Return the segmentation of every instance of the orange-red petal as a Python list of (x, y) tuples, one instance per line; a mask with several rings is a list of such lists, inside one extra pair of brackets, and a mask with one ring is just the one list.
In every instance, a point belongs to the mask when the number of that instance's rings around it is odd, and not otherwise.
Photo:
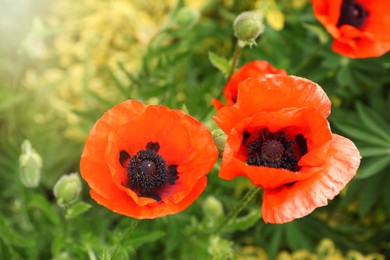
[[(81, 156), (80, 169), (83, 179), (87, 181), (88, 185), (98, 193), (108, 199), (116, 196), (120, 191), (116, 189), (116, 185), (111, 177), (109, 166), (105, 163), (104, 159), (107, 145), (108, 145), (108, 137), (111, 132), (120, 127), (119, 126), (128, 122), (140, 114), (145, 110), (145, 106), (141, 103), (136, 101), (127, 102), (121, 103), (108, 111), (98, 120), (92, 128), (86, 141), (83, 152)], [(128, 113), (128, 111), (132, 111), (132, 113)]]
[[(92, 129), (88, 138), (83, 152), (80, 166), (83, 178), (87, 181), (91, 189), (91, 195), (97, 202), (118, 213), (139, 218), (152, 218), (168, 214), (172, 214), (182, 210), (191, 204), (205, 188), (207, 180), (205, 176), (212, 168), (218, 158), (218, 152), (213, 142), (211, 132), (195, 119), (178, 110), (174, 110), (161, 106), (146, 106), (136, 101), (128, 100), (116, 106), (104, 114), (96, 123)], [(160, 191), (161, 202), (151, 198), (138, 196), (136, 192), (127, 187), (127, 171), (118, 158), (121, 151), (126, 151), (131, 157), (141, 150), (145, 150), (148, 142), (158, 142), (160, 147), (158, 152), (166, 162), (168, 166), (177, 165), (177, 175), (179, 179), (172, 185), (168, 184)]]
[(149, 203), (149, 204), (142, 206), (138, 205), (133, 201), (131, 197), (127, 196), (122, 192), (122, 195), (109, 200), (97, 193), (93, 190), (90, 191), (91, 197), (99, 204), (107, 208), (116, 213), (127, 216), (140, 219), (151, 219), (171, 214), (175, 214), (182, 211), (192, 204), (200, 195), (206, 187), (207, 183), (207, 178), (202, 176), (193, 186), (186, 197), (177, 203), (171, 203), (166, 201)]
[[(321, 170), (325, 163), (329, 143), (331, 139), (331, 132), (327, 121), (315, 108), (302, 108), (300, 109), (286, 109), (274, 112), (270, 112), (258, 113), (252, 117), (237, 123), (235, 127), (229, 134), (226, 143), (220, 170), (219, 176), (224, 179), (231, 179), (238, 176), (244, 176), (251, 180), (254, 185), (267, 189), (274, 188), (293, 182), (307, 178)], [(253, 166), (246, 163), (246, 154), (242, 152), (242, 140), (244, 132), (252, 132), (253, 129), (260, 130), (265, 128), (272, 132), (284, 131), (288, 134), (289, 130), (292, 135), (302, 134), (306, 140), (308, 149), (308, 153), (303, 156), (297, 164), (302, 167), (299, 172), (293, 172), (288, 170), (259, 166)]]
[[(236, 72), (233, 75), (228, 82), (223, 91), (224, 97), (227, 103), (226, 105), (230, 106), (234, 104), (237, 98), (238, 86), (241, 82), (251, 77), (254, 77), (266, 74), (276, 74), (287, 75), (286, 71), (282, 69), (278, 69), (274, 68), (271, 64), (266, 61), (259, 60), (255, 60), (245, 64)], [(217, 100), (213, 99), (212, 103), (216, 110), (226, 106)]]
[(318, 110), (325, 118), (329, 116), (330, 112), (331, 102), (321, 87), (312, 81), (302, 78), (294, 76), (276, 75), (268, 74), (262, 76), (250, 78), (240, 83), (239, 88), (239, 92), (237, 102), (234, 106), (225, 107), (217, 111), (214, 119), (224, 132), (228, 134), (233, 127), (243, 118), (254, 115), (259, 112), (268, 112), (277, 111), (286, 108), (293, 108), (312, 107)]
[(276, 189), (265, 189), (263, 196), (262, 213), (265, 223), (284, 223), (310, 214), (315, 208), (327, 205), (328, 201), (334, 198), (356, 174), (361, 158), (358, 150), (354, 144), (349, 140), (343, 137), (333, 134), (329, 150), (327, 156), (327, 161), (325, 166), (322, 171), (314, 175), (307, 179), (295, 182), (291, 187), (287, 185)]
[(314, 15), (324, 26), (334, 39), (332, 46), (334, 51), (344, 56), (352, 58), (360, 58), (377, 57), (381, 56), (390, 50), (390, 18), (387, 11), (390, 7), (390, 1), (384, 0), (379, 1), (363, 0), (356, 1), (367, 11), (368, 15), (365, 19), (363, 25), (357, 28), (347, 24), (338, 27), (337, 25), (340, 15), (342, 0), (312, 0), (313, 4)]

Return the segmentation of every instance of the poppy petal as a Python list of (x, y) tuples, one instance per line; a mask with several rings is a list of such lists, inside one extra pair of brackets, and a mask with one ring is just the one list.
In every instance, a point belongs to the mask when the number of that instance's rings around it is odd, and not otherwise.
[[(259, 113), (248, 119), (237, 123), (235, 128), (229, 133), (226, 143), (220, 170), (219, 176), (224, 179), (231, 179), (237, 176), (244, 176), (250, 179), (254, 185), (267, 189), (272, 189), (280, 186), (286, 184), (307, 178), (321, 170), (326, 160), (325, 156), (332, 137), (327, 120), (315, 108), (303, 108), (299, 109), (285, 109), (277, 112)], [(261, 129), (265, 127), (273, 132), (285, 129), (287, 132), (291, 126), (295, 134), (303, 134), (306, 139), (309, 152), (303, 156), (298, 163), (302, 168), (297, 172), (293, 172), (288, 170), (275, 168), (247, 165), (247, 155), (242, 153), (242, 140), (244, 131), (251, 132), (251, 129)]]
[(327, 205), (328, 201), (335, 197), (355, 175), (360, 162), (360, 155), (358, 150), (354, 144), (349, 140), (334, 133), (328, 153), (328, 160), (326, 166), (323, 171), (310, 177), (310, 178), (297, 182), (290, 186), (287, 185), (280, 188), (265, 190), (263, 196), (262, 214), (265, 222), (276, 223), (284, 223), (310, 214), (315, 208)]
[[(108, 142), (108, 137), (110, 132), (121, 124), (129, 121), (133, 117), (143, 112), (145, 107), (142, 103), (135, 101), (130, 101), (119, 104), (108, 111), (95, 123), (90, 132), (85, 144), (80, 163), (80, 169), (82, 177), (88, 182), (89, 186), (104, 197), (109, 198), (116, 196), (119, 191), (115, 188), (116, 184), (112, 180), (109, 167), (103, 160)], [(134, 111), (131, 115), (125, 111)]]
[(368, 15), (364, 19), (362, 26), (356, 27), (348, 24), (338, 25), (341, 9), (342, 0), (335, 0), (331, 1), (327, 0), (312, 0), (314, 15), (324, 26), (334, 39), (332, 46), (333, 51), (347, 57), (354, 58), (362, 58), (377, 57), (381, 56), (390, 50), (390, 20), (387, 11), (390, 7), (390, 2), (386, 0), (371, 1), (369, 0), (359, 0), (358, 3), (365, 10)]
[(248, 79), (240, 83), (237, 102), (233, 107), (225, 107), (217, 111), (216, 116), (214, 119), (225, 133), (229, 133), (239, 119), (261, 112), (268, 112), (277, 111), (287, 107), (299, 108), (306, 107), (312, 107), (317, 109), (325, 118), (329, 116), (330, 112), (331, 102), (321, 87), (312, 81), (303, 78), (291, 76), (267, 74), (262, 76)]
[[(201, 193), (205, 189), (207, 181), (206, 175), (213, 167), (218, 157), (218, 152), (213, 142), (212, 133), (198, 121), (179, 110), (172, 110), (163, 106), (146, 106), (139, 102), (130, 100), (117, 105), (105, 113), (95, 124), (90, 132), (81, 158), (80, 167), (83, 177), (91, 188), (91, 196), (100, 204), (118, 213), (138, 218), (153, 218), (178, 212), (189, 206)], [(160, 165), (166, 165), (169, 174), (175, 174), (169, 180), (156, 187), (148, 186), (146, 190), (131, 190), (129, 186), (128, 170), (126, 164), (134, 156), (139, 156), (141, 150), (146, 159), (137, 158), (137, 160), (154, 160), (152, 156), (158, 156)], [(143, 172), (143, 174), (152, 174)]]
[(96, 202), (105, 207), (116, 213), (127, 216), (140, 219), (152, 219), (154, 218), (177, 213), (183, 210), (193, 203), (196, 198), (203, 192), (207, 184), (207, 178), (203, 177), (194, 184), (193, 188), (188, 195), (182, 200), (178, 203), (162, 202), (156, 203), (158, 202), (151, 203), (146, 206), (142, 206), (138, 205), (128, 196), (124, 195), (124, 193), (120, 196), (110, 199), (105, 198), (98, 193), (93, 190), (90, 191), (91, 196)]

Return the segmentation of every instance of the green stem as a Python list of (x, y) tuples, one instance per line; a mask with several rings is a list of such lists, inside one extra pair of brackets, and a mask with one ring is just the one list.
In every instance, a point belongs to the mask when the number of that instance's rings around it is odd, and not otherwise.
[(259, 193), (261, 189), (257, 186), (253, 186), (245, 195), (237, 206), (231, 211), (229, 213), (221, 223), (217, 227), (213, 233), (216, 235), (220, 234), (230, 221), (231, 221), (237, 217), (237, 216), (253, 198)]
[(240, 46), (239, 42), (237, 42), (234, 53), (233, 60), (230, 72), (228, 76), (227, 81), (228, 82), (234, 73), (239, 60), (240, 55), (242, 47)]
[[(231, 78), (235, 71), (235, 69), (238, 63), (242, 47), (240, 45), (238, 41), (237, 43), (234, 52), (233, 56), (233, 60), (231, 68), (229, 74), (227, 78), (226, 83), (229, 82), (230, 78)], [(211, 104), (210, 105), (205, 111), (207, 111), (199, 117), (201, 121), (212, 111), (213, 108)], [(221, 99), (223, 95), (223, 91), (220, 91), (216, 99), (220, 100)]]

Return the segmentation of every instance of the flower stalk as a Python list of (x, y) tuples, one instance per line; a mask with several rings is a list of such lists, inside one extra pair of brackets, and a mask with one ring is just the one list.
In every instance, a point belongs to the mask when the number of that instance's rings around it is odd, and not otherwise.
[(257, 187), (258, 186), (253, 186), (245, 195), (237, 206), (231, 211), (229, 213), (225, 218), (217, 227), (213, 233), (215, 235), (219, 235), (233, 219), (235, 219), (239, 213), (243, 210), (250, 201), (260, 192), (261, 188)]

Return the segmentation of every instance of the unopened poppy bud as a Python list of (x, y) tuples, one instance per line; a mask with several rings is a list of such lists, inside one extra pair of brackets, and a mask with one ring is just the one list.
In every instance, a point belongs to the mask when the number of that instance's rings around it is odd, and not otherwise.
[(259, 12), (253, 11), (248, 11), (240, 14), (235, 20), (233, 26), (235, 36), (239, 39), (239, 44), (242, 46), (256, 44), (255, 41), (258, 36), (264, 31), (263, 17)]
[(40, 180), (41, 174), (42, 160), (39, 154), (31, 147), (31, 143), (27, 140), (25, 140), (22, 145), (22, 153), (19, 158), (19, 173), (21, 181), (23, 185), (29, 188), (34, 188), (38, 186)]
[(220, 129), (217, 129), (212, 132), (214, 142), (218, 150), (220, 156), (223, 153), (226, 141), (227, 138), (225, 133)]
[(220, 201), (216, 199), (216, 198), (212, 196), (208, 196), (205, 200), (202, 206), (203, 211), (206, 217), (210, 219), (215, 221), (219, 219), (223, 214), (223, 207)]
[(173, 20), (174, 25), (178, 27), (178, 28), (189, 29), (193, 27), (199, 20), (200, 14), (198, 10), (187, 7), (184, 7), (179, 10), (178, 11), (174, 17)]
[(73, 203), (77, 200), (80, 193), (82, 189), (82, 186), (80, 178), (78, 174), (77, 173), (73, 173), (71, 174), (62, 176), (57, 182), (54, 187), (54, 194), (57, 200), (57, 204), (62, 207), (65, 207)]

